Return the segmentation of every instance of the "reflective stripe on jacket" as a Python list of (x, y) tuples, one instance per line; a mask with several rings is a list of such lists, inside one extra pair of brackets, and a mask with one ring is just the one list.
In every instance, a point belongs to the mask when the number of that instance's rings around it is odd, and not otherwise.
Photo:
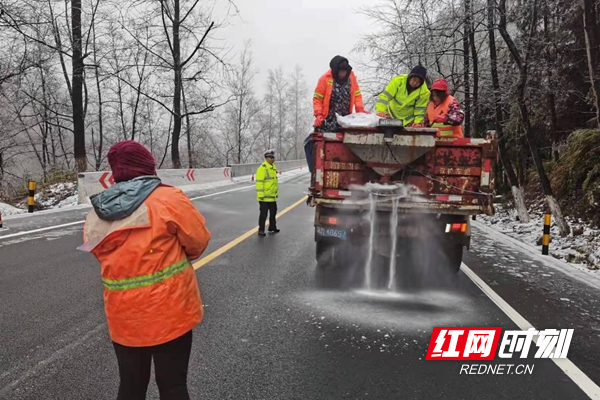
[(432, 123), (436, 116), (440, 115), (444, 115), (444, 116), (448, 114), (449, 107), (452, 103), (457, 101), (452, 95), (447, 95), (443, 103), (436, 107), (433, 101), (430, 102), (427, 108), (427, 118), (430, 123), (432, 128), (439, 128), (437, 135), (438, 137), (459, 138), (463, 137), (462, 125), (453, 125), (438, 123)]
[(277, 169), (275, 165), (271, 165), (266, 160), (257, 170), (255, 179), (255, 183), (257, 194), (257, 200), (264, 202), (275, 202), (278, 197), (278, 184)]
[(400, 75), (392, 79), (384, 90), (379, 96), (376, 105), (376, 113), (388, 113), (391, 118), (402, 120), (405, 126), (414, 123), (418, 124), (423, 122), (430, 95), (430, 92), (425, 82), (420, 88), (413, 90), (409, 95), (407, 88), (408, 75)]
[(95, 209), (89, 213), (84, 226), (84, 244), (79, 249), (93, 253), (101, 264), (101, 274), (104, 287), (104, 302), (110, 336), (114, 342), (131, 347), (154, 346), (174, 340), (194, 328), (203, 319), (203, 309), (196, 277), (191, 261), (200, 257), (206, 248), (211, 236), (205, 225), (205, 221), (186, 195), (180, 190), (169, 186), (161, 185), (155, 189), (135, 211), (125, 218), (112, 221), (100, 219)]
[[(314, 116), (321, 115), (325, 118), (329, 115), (330, 104), (334, 81), (332, 71), (330, 70), (319, 79), (314, 95), (313, 100)], [(350, 94), (350, 105), (349, 114), (352, 114), (356, 108), (356, 112), (364, 112), (364, 107), (362, 95), (356, 76), (351, 70), (349, 77), (351, 83)]]

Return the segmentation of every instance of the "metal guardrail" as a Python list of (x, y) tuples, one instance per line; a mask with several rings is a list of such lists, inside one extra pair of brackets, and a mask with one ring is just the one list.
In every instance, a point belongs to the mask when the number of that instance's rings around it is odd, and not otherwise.
[[(237, 179), (244, 177), (251, 177), (262, 163), (253, 163), (251, 164), (237, 164), (230, 167), (197, 169), (165, 169), (157, 170), (157, 174), (165, 184), (178, 187), (225, 181)], [(79, 204), (85, 203), (89, 202), (89, 197), (105, 190), (114, 185), (114, 179), (111, 171), (107, 171), (81, 173), (78, 176), (78, 200)], [(281, 161), (275, 163), (278, 169), (283, 172), (303, 167), (307, 165), (305, 160), (295, 160), (291, 161)]]
[[(233, 178), (245, 176), (249, 176), (255, 173), (257, 169), (262, 163), (254, 163), (250, 164), (237, 164), (231, 165), (231, 177)], [(278, 170), (282, 171), (286, 171), (303, 167), (307, 165), (306, 159), (296, 160), (274, 162)]]

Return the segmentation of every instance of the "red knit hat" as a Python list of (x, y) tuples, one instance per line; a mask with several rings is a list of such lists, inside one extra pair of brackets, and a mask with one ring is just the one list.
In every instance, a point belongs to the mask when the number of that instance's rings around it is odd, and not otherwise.
[(107, 158), (112, 171), (115, 182), (127, 181), (141, 176), (156, 175), (156, 165), (155, 160), (150, 151), (145, 148), (142, 144), (132, 140), (126, 140), (114, 144), (109, 150)]
[(435, 90), (444, 91), (442, 92), (448, 93), (448, 85), (446, 80), (442, 78), (435, 81), (431, 87), (431, 90)]

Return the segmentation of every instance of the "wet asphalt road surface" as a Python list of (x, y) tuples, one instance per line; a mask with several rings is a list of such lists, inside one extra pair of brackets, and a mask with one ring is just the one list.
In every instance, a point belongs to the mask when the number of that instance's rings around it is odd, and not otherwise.
[[(463, 272), (456, 287), (444, 290), (394, 294), (320, 289), (315, 282), (314, 210), (301, 203), (280, 218), (281, 234), (260, 238), (253, 235), (196, 271), (205, 305), (205, 320), (194, 330), (194, 344), (190, 363), (189, 384), (191, 399), (542, 399), (584, 399), (589, 397), (550, 360), (510, 360), (502, 363), (535, 365), (532, 375), (460, 375), (461, 361), (424, 361), (433, 326), (498, 326), (508, 329), (519, 329)], [(81, 241), (81, 226), (76, 225), (43, 233), (0, 241), (0, 399), (115, 399), (118, 385), (117, 365), (105, 323), (98, 263), (92, 256), (75, 250)], [(600, 385), (600, 293), (595, 289), (475, 229), (472, 250), (463, 257), (466, 264), (536, 328), (575, 328), (568, 359)], [(252, 190), (239, 190), (195, 201), (214, 237), (206, 254), (222, 247), (257, 225), (258, 207)], [(302, 199), (309, 178), (304, 174), (282, 184), (279, 211)], [(147, 398), (158, 399), (156, 385), (152, 382)]]

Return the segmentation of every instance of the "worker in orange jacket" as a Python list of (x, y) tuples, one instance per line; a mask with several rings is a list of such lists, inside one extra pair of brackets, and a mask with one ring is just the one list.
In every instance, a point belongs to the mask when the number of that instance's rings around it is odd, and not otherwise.
[(438, 128), (437, 137), (450, 138), (463, 138), (462, 124), (464, 119), (464, 113), (461, 109), (459, 102), (453, 96), (449, 94), (447, 81), (444, 79), (438, 79), (432, 85), (431, 90), (430, 101), (427, 108), (423, 126), (429, 127)]
[(118, 400), (145, 400), (153, 359), (160, 398), (172, 400), (189, 399), (187, 387), (187, 372), (192, 343), (192, 330), (203, 319), (203, 309), (195, 272), (191, 262), (202, 255), (211, 237), (203, 217), (181, 190), (162, 184), (155, 171), (155, 161), (151, 153), (139, 143), (125, 140), (110, 147), (108, 158), (116, 184), (105, 191), (90, 198), (93, 208), (86, 220), (84, 228), (84, 243), (79, 249), (92, 253), (100, 262), (108, 327), (118, 361), (120, 380)]
[(321, 131), (336, 131), (339, 127), (336, 117), (336, 113), (342, 116), (352, 114), (355, 109), (357, 113), (365, 113), (362, 95), (359, 87), (357, 79), (350, 66), (347, 58), (338, 55), (333, 58), (330, 63), (330, 70), (320, 78), (314, 93), (313, 104), (315, 120), (314, 127)]

